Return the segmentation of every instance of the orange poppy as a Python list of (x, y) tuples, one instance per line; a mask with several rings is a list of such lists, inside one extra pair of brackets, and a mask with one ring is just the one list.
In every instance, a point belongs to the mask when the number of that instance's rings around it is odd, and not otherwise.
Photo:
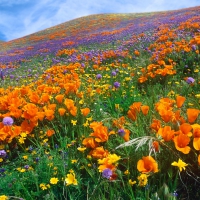
[(85, 108), (81, 109), (81, 112), (83, 116), (87, 116), (90, 112), (90, 109), (88, 108)]
[(135, 111), (129, 110), (127, 114), (129, 116), (127, 117), (134, 121), (137, 119), (137, 115), (136, 115)]
[(181, 124), (179, 128), (183, 134), (185, 134), (190, 137), (191, 135), (192, 137), (192, 133), (190, 131), (192, 130), (192, 126), (191, 125), (187, 123), (182, 123), (184, 124)]
[(153, 120), (153, 121), (150, 127), (157, 132), (160, 128), (161, 127), (161, 123), (160, 120), (154, 119)]
[(109, 152), (108, 150), (103, 150), (105, 149), (101, 146), (102, 147), (97, 147), (93, 150), (89, 152), (91, 153), (89, 153), (93, 158), (100, 159), (104, 158), (108, 156)]
[(55, 135), (55, 131), (52, 129), (50, 129), (46, 131), (46, 135), (49, 137), (51, 137), (54, 133)]
[(60, 116), (63, 116), (65, 114), (66, 110), (65, 108), (59, 108), (58, 111)]
[(193, 145), (196, 150), (200, 150), (200, 125), (198, 124), (194, 124), (193, 126), (192, 124), (193, 132), (193, 137), (194, 137), (193, 141)]
[(154, 172), (154, 173), (158, 172), (158, 165), (156, 161), (155, 161), (153, 157), (149, 156), (145, 156), (147, 157), (142, 157), (142, 159), (140, 159), (137, 163), (137, 168), (139, 172), (144, 173)]
[(160, 151), (159, 150), (159, 142), (155, 141), (152, 143), (153, 148), (155, 151), (156, 152)]
[(167, 142), (173, 139), (175, 132), (173, 129), (172, 131), (170, 126), (165, 126), (164, 128), (160, 128), (158, 131), (158, 134), (162, 136), (163, 139)]
[(98, 143), (93, 139), (95, 138), (85, 138), (82, 143), (82, 144), (88, 148), (93, 148), (93, 149), (97, 147), (98, 145)]
[(185, 154), (188, 154), (190, 151), (190, 147), (186, 145), (188, 145), (190, 141), (190, 138), (186, 135), (182, 133), (181, 132), (178, 136), (174, 137), (173, 141), (174, 141), (176, 149), (179, 151), (180, 151)]
[(149, 110), (149, 106), (145, 105), (143, 105), (142, 107), (141, 105), (141, 110), (144, 115), (147, 115)]
[(188, 121), (191, 123), (195, 122), (195, 121), (197, 118), (200, 112), (200, 110), (196, 109), (194, 109), (190, 108), (192, 109), (187, 109), (187, 113)]
[(170, 121), (172, 118), (174, 114), (172, 110), (169, 110), (163, 109), (159, 111), (159, 113), (164, 122), (166, 122), (166, 123)]
[(124, 134), (123, 138), (126, 142), (129, 141), (130, 133), (130, 131), (128, 129), (124, 129), (125, 134)]
[(98, 125), (98, 126), (93, 128), (94, 132), (89, 135), (95, 137), (95, 141), (98, 142), (103, 142), (107, 141), (109, 136), (107, 127), (106, 127), (102, 125)]
[(186, 98), (181, 96), (177, 96), (176, 99), (176, 103), (178, 108), (182, 107), (183, 103), (185, 102)]

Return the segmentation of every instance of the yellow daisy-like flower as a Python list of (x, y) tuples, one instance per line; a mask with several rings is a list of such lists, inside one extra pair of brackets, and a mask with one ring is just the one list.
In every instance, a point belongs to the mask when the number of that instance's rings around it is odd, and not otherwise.
[(77, 160), (71, 160), (71, 162), (72, 164), (77, 163)]
[(132, 181), (130, 178), (128, 184), (129, 182), (129, 185), (133, 186), (132, 185), (136, 184), (136, 181)]
[(50, 183), (53, 184), (57, 184), (59, 180), (57, 180), (59, 179), (54, 177), (50, 179)]
[(0, 158), (0, 162), (3, 162), (3, 158)]
[(67, 174), (67, 177), (65, 178), (65, 182), (67, 186), (70, 185), (74, 184), (72, 185), (78, 185), (77, 179), (75, 178), (75, 174), (73, 173)]
[(127, 170), (123, 173), (126, 175), (130, 174), (129, 170)]
[(84, 152), (86, 149), (86, 147), (78, 147), (77, 150), (81, 152)]
[(200, 94), (196, 94), (195, 97), (200, 98)]
[(144, 174), (140, 174), (142, 175), (138, 176), (138, 178), (137, 178), (139, 182), (139, 186), (143, 187), (146, 186), (146, 185), (148, 181), (148, 176), (150, 175)]
[(189, 164), (187, 164), (184, 162), (179, 158), (178, 162), (174, 162), (170, 165), (175, 166), (177, 166), (179, 168), (180, 172), (183, 170), (185, 170), (185, 167)]
[(75, 126), (77, 124), (77, 120), (71, 120), (72, 125)]
[(28, 156), (25, 155), (24, 157), (23, 155), (23, 159), (26, 160), (28, 159)]
[(47, 188), (45, 184), (43, 183), (42, 183), (39, 185), (42, 190), (46, 190)]
[(112, 154), (108, 155), (108, 160), (109, 158), (108, 163), (111, 164), (118, 162), (117, 161), (121, 159), (121, 157), (116, 155), (117, 154)]
[(0, 198), (0, 200), (8, 200), (8, 197), (5, 195), (1, 195)]

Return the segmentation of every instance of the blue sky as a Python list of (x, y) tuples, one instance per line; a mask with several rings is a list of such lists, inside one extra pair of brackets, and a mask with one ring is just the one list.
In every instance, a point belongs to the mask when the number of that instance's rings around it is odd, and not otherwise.
[(108, 13), (135, 13), (157, 11), (174, 10), (196, 6), (200, 6), (200, 0), (99, 0), (97, 3), (97, 0), (0, 0), (0, 40), (8, 41), (28, 35), (36, 32), (59, 24), (79, 17), (86, 16), (91, 14)]

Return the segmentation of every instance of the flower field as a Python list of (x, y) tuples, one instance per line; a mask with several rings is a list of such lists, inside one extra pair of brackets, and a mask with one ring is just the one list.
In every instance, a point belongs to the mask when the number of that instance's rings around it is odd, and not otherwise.
[(73, 20), (31, 35), (11, 41), (0, 43), (0, 190), (0, 200), (12, 199), (29, 200), (78, 200), (82, 199), (93, 200), (167, 200), (200, 199), (200, 70), (200, 6), (186, 9), (165, 12), (133, 14), (110, 14), (94, 15)]

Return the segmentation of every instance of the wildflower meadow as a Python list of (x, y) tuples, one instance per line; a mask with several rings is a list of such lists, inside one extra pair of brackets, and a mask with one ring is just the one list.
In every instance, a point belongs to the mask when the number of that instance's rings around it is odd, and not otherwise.
[(93, 15), (76, 19), (31, 35), (11, 41), (0, 43), (0, 196), (0, 200), (116, 200), (195, 200), (200, 199), (200, 61), (200, 6), (173, 11), (133, 14), (111, 14)]

